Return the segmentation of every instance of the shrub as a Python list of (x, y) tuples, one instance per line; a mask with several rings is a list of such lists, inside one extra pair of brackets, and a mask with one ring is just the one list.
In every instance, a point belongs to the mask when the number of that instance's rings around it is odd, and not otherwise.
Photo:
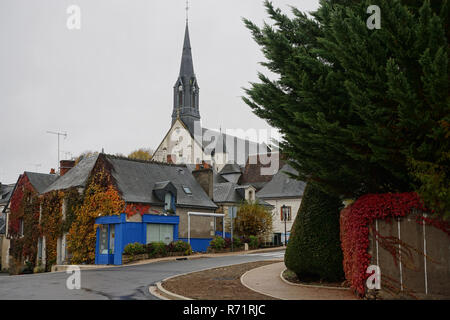
[(225, 239), (221, 237), (215, 237), (210, 243), (210, 247), (216, 250), (220, 250), (225, 248)]
[(341, 201), (337, 198), (328, 195), (312, 183), (308, 183), (305, 190), (300, 208), (293, 225), (289, 242), (288, 243), (285, 255), (285, 261), (286, 267), (295, 273), (299, 279), (309, 279), (307, 280), (319, 279), (327, 281), (337, 281), (342, 279), (344, 274), (343, 269), (343, 256), (340, 244), (339, 210), (341, 206)]
[(258, 237), (254, 236), (249, 236), (248, 243), (249, 243), (249, 247), (252, 249), (256, 249), (258, 248), (260, 243)]
[(235, 248), (241, 247), (243, 244), (240, 238), (236, 237), (233, 237), (233, 244)]
[(135, 242), (137, 243), (131, 243), (129, 244), (125, 247), (123, 252), (124, 254), (133, 256), (135, 255), (142, 254), (146, 253), (147, 249), (143, 244), (139, 243)]
[(153, 251), (151, 252), (151, 256), (166, 256), (168, 252), (168, 250), (167, 245), (163, 242), (153, 242), (152, 245)]
[(180, 252), (184, 254), (184, 255), (188, 255), (192, 254), (192, 249), (189, 243), (179, 240), (180, 241), (173, 242), (170, 244), (173, 248), (172, 247), (172, 252)]

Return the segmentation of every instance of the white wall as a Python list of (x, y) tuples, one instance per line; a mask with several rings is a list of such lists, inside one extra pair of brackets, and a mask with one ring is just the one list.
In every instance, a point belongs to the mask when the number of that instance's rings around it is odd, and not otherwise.
[(291, 220), (287, 221), (286, 225), (287, 233), (289, 233), (291, 229), (301, 203), (301, 198), (290, 198), (288, 199), (278, 199), (270, 200), (264, 199), (264, 200), (275, 207), (272, 212), (273, 218), (273, 233), (280, 233), (284, 234), (285, 230), (285, 223), (281, 219), (281, 207), (284, 205), (291, 207)]

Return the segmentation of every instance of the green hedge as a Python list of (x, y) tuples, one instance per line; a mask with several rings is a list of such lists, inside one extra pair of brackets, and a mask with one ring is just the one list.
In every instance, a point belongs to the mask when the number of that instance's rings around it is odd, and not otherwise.
[(339, 210), (342, 206), (342, 202), (337, 198), (331, 197), (312, 183), (308, 183), (305, 190), (300, 208), (293, 225), (285, 256), (285, 264), (287, 268), (295, 273), (299, 279), (308, 280), (314, 280), (337, 281), (343, 279), (344, 274), (343, 269), (343, 256), (340, 244)]

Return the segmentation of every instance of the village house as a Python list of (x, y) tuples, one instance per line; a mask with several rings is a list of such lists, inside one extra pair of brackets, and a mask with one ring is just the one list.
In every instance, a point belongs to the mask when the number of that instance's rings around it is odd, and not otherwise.
[(8, 269), (9, 263), (9, 240), (7, 237), (7, 233), (8, 217), (9, 209), (5, 209), (10, 198), (15, 185), (13, 184), (2, 184), (0, 181), (0, 272), (4, 270)]
[[(19, 250), (22, 245), (24, 234), (29, 229), (25, 225), (25, 221), (27, 212), (23, 209), (26, 206), (31, 206), (33, 202), (49, 185), (58, 178), (53, 169), (51, 174), (47, 174), (30, 172), (25, 172), (21, 174), (13, 188), (8, 187), (8, 193), (3, 195), (7, 201), (3, 201), (3, 209), (2, 209), (4, 225), (3, 229), (2, 244), (2, 270), (8, 270), (11, 266), (11, 253)], [(33, 259), (32, 252), (22, 257), (23, 260)], [(35, 210), (29, 214), (38, 214), (39, 207)], [(29, 228), (33, 228), (31, 225)]]
[(266, 183), (262, 189), (256, 193), (258, 198), (262, 199), (273, 206), (273, 242), (276, 244), (280, 244), (289, 239), (290, 232), (297, 213), (300, 207), (306, 183), (293, 178), (289, 174), (297, 175), (297, 171), (288, 164), (284, 164), (282, 168), (274, 175), (270, 182)]

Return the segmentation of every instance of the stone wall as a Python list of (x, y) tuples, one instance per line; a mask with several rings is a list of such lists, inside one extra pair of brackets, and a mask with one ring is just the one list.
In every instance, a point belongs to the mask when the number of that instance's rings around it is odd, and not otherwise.
[[(450, 237), (443, 231), (431, 225), (421, 225), (416, 220), (418, 215), (423, 214), (415, 212), (404, 218), (388, 221), (376, 220), (371, 229), (369, 240), (369, 252), (372, 257), (371, 265), (379, 265), (381, 274), (381, 289), (377, 294), (380, 298), (393, 299), (450, 299)], [(372, 295), (377, 291), (369, 290), (368, 295)], [(377, 233), (380, 235), (377, 242)]]

